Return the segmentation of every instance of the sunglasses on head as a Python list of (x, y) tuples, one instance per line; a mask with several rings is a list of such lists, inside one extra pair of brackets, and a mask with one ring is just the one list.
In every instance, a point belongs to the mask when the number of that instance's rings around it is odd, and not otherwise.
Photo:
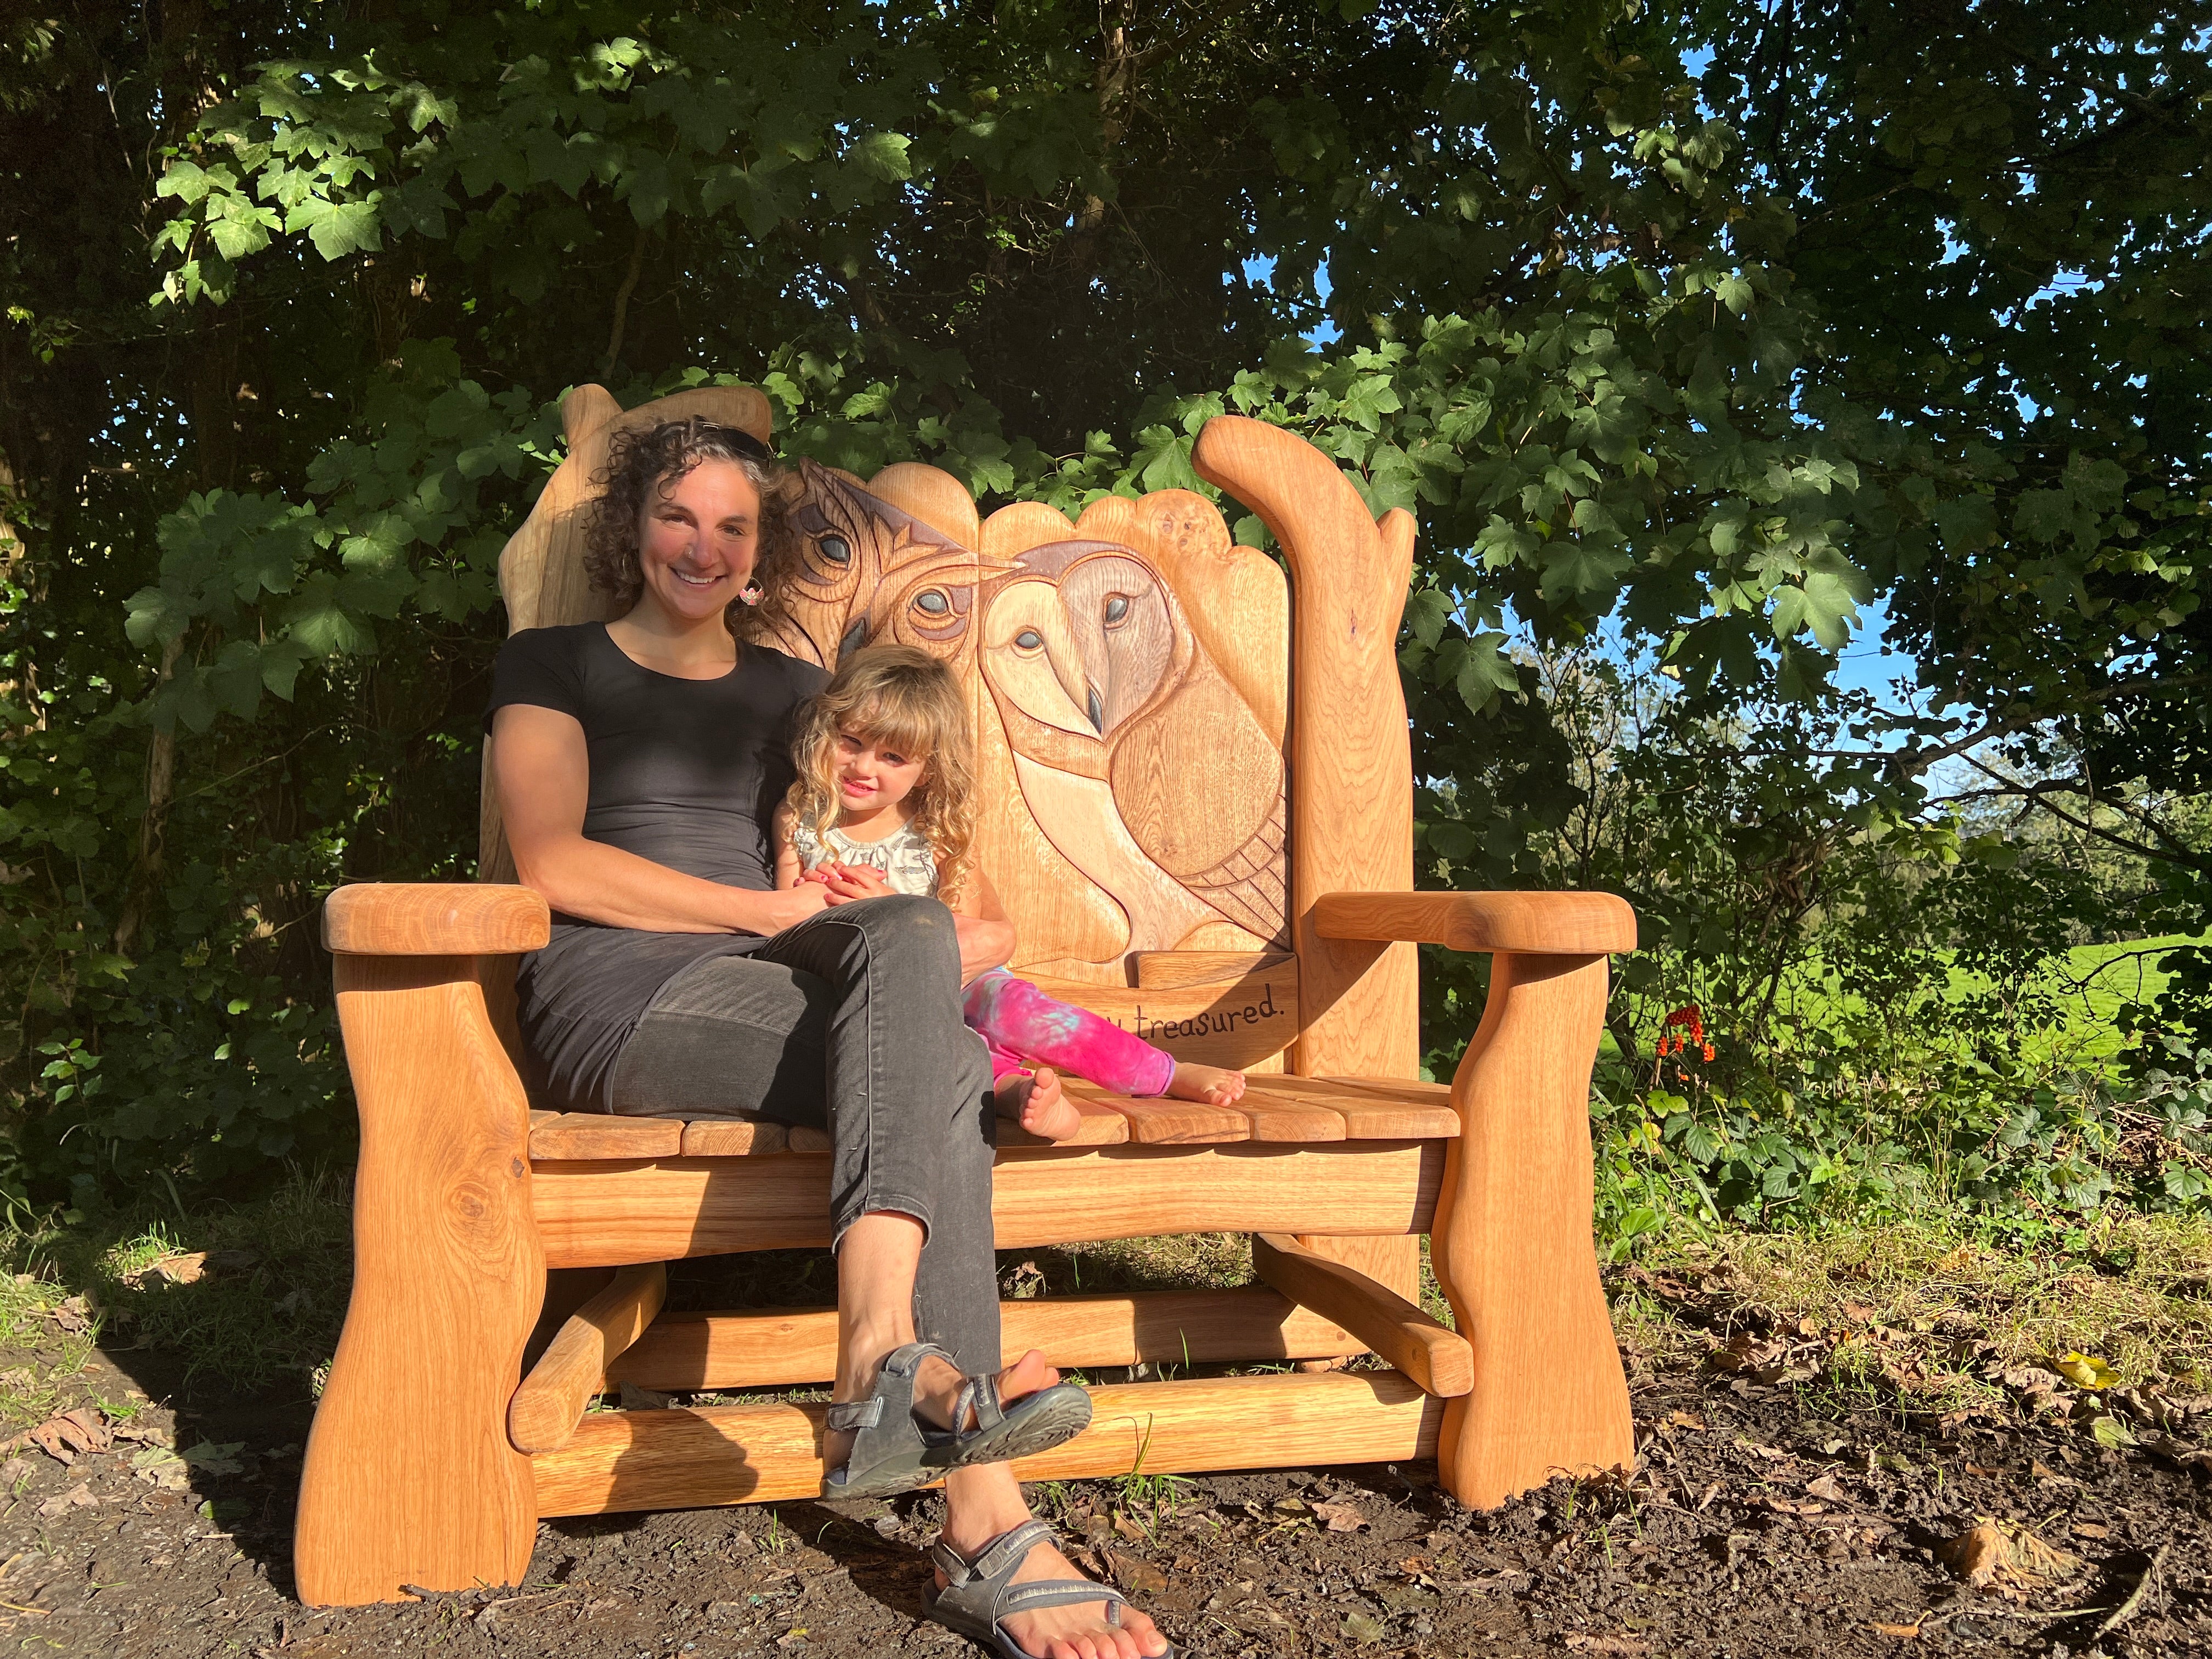
[(750, 433), (739, 428), (701, 420), (696, 426), (697, 435), (750, 459), (764, 462), (773, 462), (776, 458), (769, 447)]

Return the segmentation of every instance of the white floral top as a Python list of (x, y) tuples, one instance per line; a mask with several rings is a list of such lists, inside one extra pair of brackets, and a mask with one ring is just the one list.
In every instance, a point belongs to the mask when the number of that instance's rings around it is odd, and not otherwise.
[(825, 861), (878, 869), (896, 892), (933, 897), (938, 890), (938, 872), (934, 854), (927, 841), (910, 825), (903, 825), (890, 836), (873, 842), (855, 842), (833, 826), (818, 838), (807, 825), (793, 823), (792, 842), (804, 868), (810, 871)]

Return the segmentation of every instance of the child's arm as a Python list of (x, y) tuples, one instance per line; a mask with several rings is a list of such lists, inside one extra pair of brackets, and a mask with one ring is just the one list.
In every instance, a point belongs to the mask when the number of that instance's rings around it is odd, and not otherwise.
[(788, 803), (777, 806), (772, 820), (772, 839), (775, 848), (774, 884), (776, 890), (789, 890), (799, 886), (803, 874), (799, 854), (793, 842), (792, 834), (794, 816)]
[(956, 928), (960, 947), (962, 981), (964, 985), (991, 968), (1001, 966), (1011, 959), (1016, 946), (1016, 932), (987, 875), (971, 866), (955, 907)]

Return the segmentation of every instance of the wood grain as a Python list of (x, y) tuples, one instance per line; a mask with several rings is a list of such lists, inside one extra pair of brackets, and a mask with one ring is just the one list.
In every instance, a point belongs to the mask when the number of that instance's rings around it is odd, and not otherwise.
[(1250, 1139), (1267, 1142), (1309, 1143), (1340, 1141), (1346, 1138), (1346, 1121), (1343, 1115), (1325, 1105), (1312, 1102), (1278, 1077), (1247, 1078), (1246, 1091), (1234, 1107), (1250, 1120)]
[(1394, 509), (1379, 527), (1339, 466), (1294, 433), (1240, 416), (1220, 416), (1206, 424), (1193, 450), (1199, 475), (1253, 507), (1284, 549), (1291, 573), (1295, 700), (1290, 719), (1291, 908), (1301, 976), (1304, 1030), (1288, 1066), (1293, 1073), (1407, 1074), (1418, 1070), (1417, 990), (1412, 947), (1328, 939), (1316, 930), (1310, 911), (1319, 896), (1338, 890), (1395, 891), (1412, 889), (1413, 781), (1407, 719), (1395, 647), (1412, 565), (1411, 517)]
[(981, 545), (981, 523), (974, 498), (965, 485), (950, 473), (925, 463), (901, 462), (884, 467), (864, 485), (870, 494), (919, 520), (965, 549), (976, 550)]
[(1031, 549), (1073, 538), (1074, 525), (1058, 509), (1041, 501), (1017, 501), (1000, 507), (983, 520), (979, 550), (988, 561), (1009, 562)]
[[(993, 1199), (997, 1248), (1006, 1249), (1182, 1232), (1279, 1231), (1306, 1235), (1419, 1233), (1429, 1231), (1446, 1142), (1286, 1146), (1246, 1143), (1183, 1148), (1122, 1146), (1069, 1151), (1011, 1149), (1000, 1152)], [(827, 1247), (830, 1238), (828, 1156), (793, 1152), (771, 1158), (538, 1164), (532, 1172), (532, 1206), (550, 1266), (611, 1266), (756, 1249)]]
[[(1129, 1142), (1146, 1146), (1192, 1146), (1241, 1142), (1251, 1139), (1251, 1119), (1237, 1109), (1166, 1098), (1133, 1098), (1101, 1091), (1085, 1097), (1118, 1113), (1127, 1121)], [(1068, 1086), (1072, 1093), (1088, 1085), (1072, 1083)]]
[(726, 1118), (691, 1120), (684, 1121), (680, 1151), (688, 1157), (767, 1155), (784, 1151), (789, 1144), (787, 1126), (761, 1118), (742, 1115)]
[(1483, 1019), (1456, 1071), (1452, 1091), (1464, 1131), (1449, 1146), (1446, 1191), (1435, 1218), (1431, 1262), (1460, 1330), (1474, 1345), (1475, 1391), (1447, 1409), (1439, 1456), (1440, 1479), (1463, 1504), (1487, 1509), (1562, 1472), (1627, 1466), (1635, 1455), (1628, 1394), (1597, 1269), (1591, 1224), (1593, 1190), (1589, 1120), (1589, 1081), (1607, 1001), (1608, 966), (1603, 956), (1543, 957), (1502, 954), (1495, 957)]
[[(1179, 1364), (1343, 1357), (1365, 1351), (1364, 1344), (1333, 1322), (1267, 1288), (1059, 1297), (1001, 1303), (1002, 1351), (1011, 1358), (1035, 1348), (1061, 1368), (1125, 1366), (1150, 1361)], [(664, 1315), (607, 1369), (606, 1380), (670, 1391), (793, 1386), (834, 1378), (837, 1338), (835, 1308)]]
[(1241, 1069), (1255, 1066), (1280, 1054), (1296, 1036), (1300, 983), (1295, 959), (1281, 958), (1276, 964), (1235, 981), (1158, 988), (1130, 988), (1039, 978), (1033, 981), (1047, 995), (1085, 1009), (1182, 1060)]
[(1462, 951), (1575, 954), (1634, 951), (1638, 943), (1634, 913), (1624, 899), (1603, 892), (1338, 892), (1323, 896), (1314, 903), (1314, 926), (1324, 938), (1353, 940), (1397, 940), (1437, 944)]
[(830, 1152), (834, 1145), (834, 1139), (827, 1130), (807, 1125), (793, 1125), (787, 1131), (788, 1149), (793, 1152), (820, 1153)]
[(333, 955), (386, 956), (452, 956), (521, 952), (542, 948), (550, 938), (550, 908), (543, 896), (526, 887), (477, 884), (363, 884), (339, 886), (325, 900), (322, 919), (323, 943)]
[(533, 1227), (526, 1099), (488, 1019), (476, 964), (466, 957), (342, 956), (335, 962), (337, 1011), (362, 1127), (353, 1212), (354, 1263), (346, 1318), (306, 1448), (293, 1553), (299, 1595), (312, 1606), (408, 1599), (408, 1589), (450, 1589), (519, 1582), (534, 1545), (536, 1507), (529, 1461), (508, 1444), (503, 1419), (545, 1286), (545, 1261)]
[(1246, 951), (1182, 950), (1133, 953), (1136, 988), (1147, 990), (1164, 990), (1224, 985), (1287, 971), (1294, 975), (1296, 957), (1284, 953)]
[(1423, 1311), (1417, 1304), (1347, 1265), (1308, 1249), (1289, 1236), (1260, 1232), (1253, 1239), (1255, 1268), (1261, 1279), (1295, 1302), (1343, 1327), (1432, 1396), (1449, 1397), (1467, 1395), (1473, 1387), (1473, 1352), (1468, 1342)]
[(568, 1319), (515, 1392), (509, 1404), (507, 1420), (509, 1441), (520, 1452), (536, 1453), (556, 1449), (570, 1439), (590, 1398), (600, 1391), (608, 1367), (653, 1323), (665, 1300), (667, 1277), (665, 1264), (649, 1263), (623, 1267), (611, 1285), (593, 1296)]
[(1357, 1140), (1448, 1138), (1459, 1133), (1459, 1118), (1447, 1097), (1438, 1098), (1432, 1085), (1418, 1085), (1400, 1096), (1383, 1089), (1349, 1086), (1339, 1081), (1286, 1076), (1266, 1080), (1268, 1090), (1328, 1108), (1345, 1119), (1346, 1139)]
[(556, 1113), (535, 1109), (530, 1115), (529, 1150), (532, 1162), (655, 1158), (676, 1157), (683, 1151), (686, 1125), (682, 1120), (590, 1113)]
[[(1409, 1379), (1393, 1371), (1309, 1376), (1267, 1376), (1092, 1388), (1094, 1418), (1090, 1430), (1058, 1449), (1012, 1465), (1020, 1480), (1094, 1479), (1143, 1469), (1164, 1473), (1407, 1461), (1429, 1455), (1436, 1443), (1439, 1407)], [(542, 1516), (788, 1500), (819, 1495), (823, 1471), (818, 1450), (823, 1405), (771, 1404), (591, 1414), (568, 1448), (534, 1459)]]

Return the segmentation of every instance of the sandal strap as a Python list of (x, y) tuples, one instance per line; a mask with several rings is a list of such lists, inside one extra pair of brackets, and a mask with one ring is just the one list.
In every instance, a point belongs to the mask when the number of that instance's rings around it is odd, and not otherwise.
[[(956, 1398), (951, 1419), (954, 1433), (963, 1435), (994, 1428), (1004, 1421), (1005, 1413), (994, 1377), (988, 1373), (964, 1378)], [(973, 1428), (969, 1427), (972, 1413)]]
[(1106, 1602), (1108, 1624), (1119, 1627), (1121, 1607), (1127, 1602), (1125, 1595), (1112, 1585), (1088, 1580), (1053, 1580), (1011, 1584), (999, 1595), (993, 1610), (998, 1620), (1039, 1608), (1095, 1601)]
[(826, 1427), (834, 1431), (854, 1431), (875, 1426), (881, 1418), (883, 1402), (880, 1397), (872, 1397), (865, 1401), (834, 1402), (829, 1406), (825, 1418)]
[(950, 1588), (959, 1589), (973, 1585), (994, 1585), (994, 1581), (1008, 1580), (1036, 1544), (1052, 1540), (1055, 1534), (1050, 1523), (1033, 1517), (988, 1542), (971, 1559), (939, 1540), (932, 1543), (927, 1553), (933, 1564), (946, 1574)]

